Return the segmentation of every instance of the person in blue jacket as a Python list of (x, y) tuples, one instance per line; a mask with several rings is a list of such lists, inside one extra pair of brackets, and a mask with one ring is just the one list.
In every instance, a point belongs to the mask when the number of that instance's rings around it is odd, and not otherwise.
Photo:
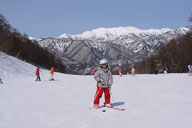
[(189, 73), (189, 75), (192, 75), (192, 66), (190, 65), (188, 65)]

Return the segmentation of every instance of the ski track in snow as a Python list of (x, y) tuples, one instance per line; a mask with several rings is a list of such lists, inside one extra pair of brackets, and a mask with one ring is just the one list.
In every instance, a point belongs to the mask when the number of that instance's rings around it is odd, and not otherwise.
[[(25, 63), (16, 59), (6, 58), (6, 61), (4, 60), (0, 62), (1, 71), (4, 84), (0, 85), (0, 128), (78, 128), (138, 128), (192, 128), (192, 92), (191, 94), (192, 86), (191, 87), (192, 77), (187, 74), (170, 74), (148, 75), (137, 75), (134, 77), (127, 75), (122, 77), (116, 76), (118, 75), (113, 76), (114, 80), (114, 84), (112, 86), (112, 94), (116, 102), (111, 98), (112, 103), (117, 107), (121, 108), (125, 108), (125, 111), (120, 111), (104, 108), (106, 112), (99, 111), (94, 109), (89, 109), (92, 105), (96, 89), (96, 82), (93, 78), (93, 76), (68, 75), (59, 73), (55, 73), (55, 77), (56, 81), (50, 81), (48, 80), (50, 76), (49, 71), (45, 70), (41, 71), (42, 82), (35, 82), (35, 67)], [(5, 71), (9, 68), (2, 64), (9, 61), (14, 62), (13, 68), (11, 65), (8, 72)], [(101, 105), (104, 101), (104, 95), (100, 100)]]

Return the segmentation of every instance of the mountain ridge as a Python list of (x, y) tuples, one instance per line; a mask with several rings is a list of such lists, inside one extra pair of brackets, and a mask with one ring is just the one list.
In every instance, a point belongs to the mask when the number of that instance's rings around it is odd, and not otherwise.
[[(42, 38), (37, 41), (40, 46), (46, 49), (57, 56), (62, 59), (62, 61), (66, 64), (68, 69), (81, 74), (90, 74), (92, 68), (98, 66), (99, 60), (103, 58), (107, 58), (112, 66), (114, 72), (121, 66), (128, 66), (125, 68), (135, 65), (140, 62), (145, 58), (155, 53), (160, 46), (165, 45), (171, 40), (181, 36), (188, 32), (190, 30), (187, 28), (182, 28), (174, 30), (168, 29), (163, 29), (154, 31), (153, 29), (144, 31), (138, 29), (134, 27), (130, 29), (139, 30), (134, 33), (134, 32), (127, 34), (123, 34), (120, 32), (115, 35), (104, 32), (99, 34), (101, 35), (95, 35), (94, 32), (98, 30), (99, 32), (103, 29), (94, 29), (90, 35), (90, 32), (74, 36), (68, 36), (60, 38)], [(127, 32), (122, 32), (125, 33)]]
[[(121, 27), (105, 28), (99, 28), (88, 31), (86, 31), (81, 34), (71, 35), (67, 34), (63, 34), (58, 37), (59, 38), (65, 38), (82, 39), (94, 39), (105, 38), (104, 42), (105, 41), (108, 41), (113, 40), (121, 36), (132, 34), (138, 34), (136, 35), (143, 34), (155, 34), (157, 35), (165, 33), (171, 31), (176, 31), (172, 29), (167, 28), (157, 29), (148, 29), (144, 30), (129, 26), (130, 27)], [(190, 28), (184, 27), (180, 28), (175, 30), (181, 31), (186, 31)]]

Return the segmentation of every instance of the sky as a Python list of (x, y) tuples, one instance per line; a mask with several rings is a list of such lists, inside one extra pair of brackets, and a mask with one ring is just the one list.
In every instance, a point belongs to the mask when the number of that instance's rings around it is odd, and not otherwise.
[(6, 17), (6, 18), (13, 27), (18, 29), (22, 33), (35, 38), (50, 37), (58, 37), (63, 34), (80, 34), (86, 31), (99, 28), (126, 27), (131, 26), (136, 27), (140, 29), (158, 29), (165, 28), (176, 29), (187, 26), (192, 24), (187, 20), (192, 14), (192, 0), (0, 0), (0, 13)]

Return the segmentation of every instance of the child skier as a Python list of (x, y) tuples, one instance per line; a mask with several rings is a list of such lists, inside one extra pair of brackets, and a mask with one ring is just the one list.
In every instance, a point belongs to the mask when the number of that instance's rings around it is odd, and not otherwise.
[(55, 79), (53, 77), (54, 71), (54, 67), (52, 67), (50, 73), (51, 74), (50, 81)]
[(110, 91), (113, 81), (112, 74), (110, 70), (108, 68), (108, 64), (107, 59), (101, 59), (100, 62), (100, 68), (98, 68), (95, 74), (94, 78), (97, 82), (97, 90), (95, 96), (94, 102), (94, 106), (95, 108), (99, 108), (99, 101), (102, 96), (102, 95), (104, 91), (105, 97), (105, 106), (109, 107), (113, 107), (112, 106), (110, 103)]
[(40, 76), (39, 66), (38, 68), (37, 66), (36, 73), (36, 77), (37, 75), (36, 81), (41, 81)]

